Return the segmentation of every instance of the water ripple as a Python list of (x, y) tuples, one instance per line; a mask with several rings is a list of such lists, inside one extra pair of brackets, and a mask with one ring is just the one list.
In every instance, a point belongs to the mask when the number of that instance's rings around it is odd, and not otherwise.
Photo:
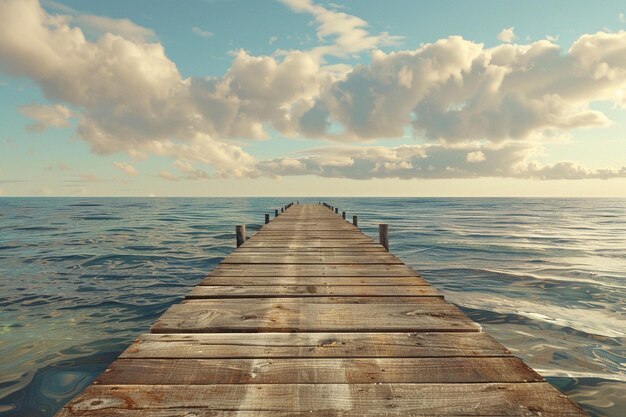
[[(0, 415), (48, 417), (79, 392), (127, 346), (233, 249), (235, 224), (246, 224), (250, 235), (261, 228), (264, 213), (273, 213), (286, 199), (257, 198), (249, 199), (29, 198), (0, 198)], [(357, 213), (362, 230), (377, 240), (378, 223), (390, 224), (391, 250), (419, 271), (497, 339), (539, 371), (593, 415), (620, 416), (626, 407), (624, 343), (626, 292), (626, 200), (613, 199), (408, 199), (342, 198), (327, 201), (352, 215)]]

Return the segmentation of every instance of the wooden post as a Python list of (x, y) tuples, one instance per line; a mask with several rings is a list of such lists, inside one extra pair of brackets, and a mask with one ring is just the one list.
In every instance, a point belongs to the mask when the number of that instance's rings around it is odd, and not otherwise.
[(335, 208), (335, 213), (338, 214), (338, 208)]
[(268, 224), (270, 221), (270, 215), (266, 213), (265, 216), (265, 224)]
[(388, 251), (389, 251), (389, 247), (388, 228), (388, 224), (379, 224), (379, 241), (382, 246)]
[(346, 212), (344, 211), (342, 211), (342, 217), (345, 221), (346, 217)]
[(275, 217), (278, 217), (279, 214), (277, 208), (275, 211)]
[(236, 228), (236, 239), (237, 247), (241, 246), (245, 241), (246, 240), (245, 231), (245, 225), (237, 225)]
[(358, 227), (358, 220), (356, 215), (354, 215), (353, 218), (353, 225)]
[(281, 213), (285, 212), (284, 211), (284, 207), (281, 207)]

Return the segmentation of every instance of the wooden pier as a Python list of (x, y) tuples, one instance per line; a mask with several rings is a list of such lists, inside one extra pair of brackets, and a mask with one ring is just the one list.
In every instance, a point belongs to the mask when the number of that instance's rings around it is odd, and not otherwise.
[(292, 205), (261, 229), (227, 257), (182, 302), (171, 307), (152, 327), (150, 333), (142, 335), (89, 387), (56, 415), (61, 416), (145, 416), (149, 417), (270, 416), (583, 416), (584, 412), (491, 337), (409, 267), (344, 219), (345, 214), (321, 205)]

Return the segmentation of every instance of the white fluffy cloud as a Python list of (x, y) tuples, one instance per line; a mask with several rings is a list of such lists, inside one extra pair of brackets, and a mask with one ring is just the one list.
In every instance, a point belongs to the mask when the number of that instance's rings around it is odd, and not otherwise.
[[(548, 39), (525, 45), (503, 44), (492, 48), (454, 36), (407, 50), (384, 54), (378, 49), (399, 39), (386, 33), (372, 34), (363, 19), (304, 0), (281, 0), (294, 11), (313, 15), (321, 45), (308, 51), (291, 51), (269, 56), (255, 56), (244, 51), (235, 52), (231, 68), (221, 77), (183, 78), (151, 30), (121, 19), (99, 18), (69, 10), (60, 15), (48, 14), (36, 0), (0, 0), (0, 71), (33, 80), (53, 106), (29, 105), (20, 110), (35, 121), (32, 130), (67, 126), (70, 116), (78, 120), (77, 134), (97, 153), (107, 154), (123, 152), (137, 158), (155, 155), (172, 157), (178, 175), (164, 171), (159, 175), (166, 179), (205, 178), (209, 175), (239, 177), (310, 174), (356, 178), (384, 177), (519, 176), (542, 178), (610, 177), (623, 175), (622, 170), (589, 170), (569, 161), (545, 167), (530, 162), (538, 138), (578, 128), (605, 126), (611, 121), (592, 105), (599, 100), (625, 107), (626, 73), (626, 32), (583, 34), (566, 52)], [(289, 138), (326, 138), (345, 144), (313, 150), (305, 155), (260, 161), (232, 141), (263, 139), (271, 129)], [(391, 148), (344, 145), (406, 135), (408, 129), (426, 143)], [(324, 56), (347, 56), (370, 50), (372, 57), (367, 65), (325, 64)], [(502, 41), (513, 40), (512, 28)], [(98, 34), (86, 36), (90, 29)]]
[[(334, 83), (301, 118), (301, 130), (306, 133), (330, 138), (359, 140), (402, 136), (406, 127), (411, 126), (417, 134), (430, 139), (454, 143), (477, 139), (497, 142), (510, 139), (522, 140), (549, 130), (567, 131), (575, 128), (604, 126), (610, 123), (604, 114), (590, 107), (594, 101), (607, 101), (620, 104), (615, 93), (626, 85), (626, 31), (613, 34), (603, 33), (582, 36), (565, 55), (558, 46), (546, 40), (526, 45), (502, 45), (491, 49), (456, 36), (425, 45), (415, 50), (389, 53), (376, 52), (368, 66), (357, 65), (345, 78)], [(338, 134), (336, 125), (344, 129)]]
[(497, 39), (505, 43), (509, 43), (513, 42), (516, 38), (516, 36), (514, 32), (514, 27), (504, 28), (497, 36)]
[(486, 159), (484, 152), (480, 151), (473, 151), (468, 153), (466, 157), (466, 161), (472, 163), (477, 163), (485, 161)]

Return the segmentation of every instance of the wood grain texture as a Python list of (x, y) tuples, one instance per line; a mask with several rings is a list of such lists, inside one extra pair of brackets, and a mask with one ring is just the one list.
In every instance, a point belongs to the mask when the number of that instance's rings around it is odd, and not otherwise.
[(186, 297), (187, 299), (240, 298), (294, 297), (412, 297), (444, 297), (439, 291), (430, 286), (332, 286), (299, 285), (287, 286), (271, 285), (239, 286), (212, 286), (202, 285), (194, 288)]
[(256, 285), (266, 286), (270, 285), (283, 286), (306, 286), (310, 285), (319, 286), (424, 286), (429, 286), (427, 282), (419, 277), (356, 277), (348, 276), (340, 277), (332, 276), (328, 277), (294, 276), (248, 276), (210, 275), (202, 280), (199, 284), (200, 286), (209, 285), (226, 285), (230, 286), (235, 284), (239, 286)]
[(416, 272), (404, 265), (380, 265), (376, 264), (368, 265), (352, 265), (349, 267), (338, 265), (288, 265), (283, 264), (267, 265), (260, 264), (253, 267), (239, 265), (227, 264), (221, 264), (208, 275), (239, 276), (325, 276), (339, 277), (346, 276), (365, 277), (369, 276), (378, 277), (389, 277), (418, 276)]
[[(93, 385), (75, 400), (71, 401), (60, 416), (118, 415), (167, 416), (240, 416), (242, 411), (250, 415), (301, 415), (357, 417), (368, 416), (486, 416), (580, 416), (586, 415), (546, 382), (530, 383), (423, 384), (308, 384), (190, 385), (182, 389), (177, 385)], [(129, 414), (128, 410), (139, 410), (142, 414)]]
[(120, 359), (113, 363), (96, 381), (100, 384), (166, 385), (243, 384), (350, 384), (377, 383), (425, 383), (534, 382), (544, 380), (520, 360), (514, 357), (492, 358), (381, 358), (301, 359), (187, 359), (183, 360), (153, 359)]
[(293, 299), (260, 299), (252, 301), (235, 299), (191, 301), (172, 306), (150, 329), (155, 333), (208, 332), (348, 332), (381, 331), (399, 332), (406, 331), (480, 331), (480, 326), (472, 321), (455, 307), (448, 303), (438, 302), (432, 297), (422, 297), (418, 303), (415, 297), (396, 299), (397, 303), (391, 302), (385, 298), (374, 300), (367, 298), (352, 301), (347, 297), (336, 297), (334, 302), (328, 298), (299, 300), (295, 303)]
[(276, 253), (270, 256), (253, 254), (245, 254), (237, 253), (226, 257), (222, 262), (222, 265), (233, 264), (269, 264), (273, 265), (282, 264), (301, 264), (332, 265), (336, 264), (343, 265), (361, 265), (365, 264), (386, 265), (392, 265), (394, 264), (403, 265), (403, 262), (394, 257), (380, 254), (364, 254), (354, 255), (332, 254), (280, 254)]
[(122, 353), (121, 358), (151, 358), (155, 359), (178, 358), (214, 359), (225, 358), (375, 358), (438, 357), (480, 357), (511, 356), (510, 352), (486, 333), (480, 332), (424, 332), (396, 333), (386, 332), (384, 333), (268, 333), (170, 334), (144, 334), (126, 350)]

